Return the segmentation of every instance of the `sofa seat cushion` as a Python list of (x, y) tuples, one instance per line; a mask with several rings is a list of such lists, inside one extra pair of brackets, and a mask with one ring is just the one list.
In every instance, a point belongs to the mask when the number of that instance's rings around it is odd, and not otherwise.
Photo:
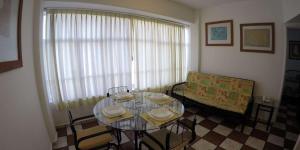
[(197, 94), (189, 90), (178, 90), (173, 92), (176, 94), (187, 98), (196, 102), (210, 106), (225, 110), (234, 112), (242, 114), (244, 114), (247, 108), (248, 102), (249, 97), (245, 96), (238, 96), (239, 99), (244, 99), (246, 100), (232, 101), (228, 100), (226, 101), (223, 99), (216, 97), (208, 97), (200, 96)]

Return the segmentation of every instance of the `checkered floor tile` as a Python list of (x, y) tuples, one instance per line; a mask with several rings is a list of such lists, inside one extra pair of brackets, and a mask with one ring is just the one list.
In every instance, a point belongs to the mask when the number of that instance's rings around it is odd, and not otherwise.
[[(279, 110), (277, 120), (267, 132), (265, 124), (257, 123), (254, 129), (251, 122), (246, 126), (243, 133), (240, 132), (241, 125), (231, 120), (227, 120), (227, 118), (220, 118), (220, 117), (199, 112), (196, 117), (197, 119), (197, 124), (196, 129), (197, 137), (195, 141), (190, 145), (189, 150), (204, 150), (223, 149), (227, 150), (254, 149), (274, 150), (281, 149), (293, 149), (293, 145), (294, 146), (300, 131), (299, 128), (300, 126), (296, 119), (295, 113), (296, 109), (294, 106), (288, 105), (282, 105)], [(57, 127), (58, 141), (53, 144), (53, 150), (75, 150), (72, 133), (69, 127)], [(133, 149), (133, 134), (130, 132), (123, 132), (122, 135), (121, 149), (126, 150)], [(88, 120), (90, 121), (85, 121), (75, 127), (78, 130), (85, 129), (94, 126), (98, 125), (97, 121), (93, 120)], [(191, 120), (194, 118), (191, 112), (187, 111), (184, 115), (184, 118)]]

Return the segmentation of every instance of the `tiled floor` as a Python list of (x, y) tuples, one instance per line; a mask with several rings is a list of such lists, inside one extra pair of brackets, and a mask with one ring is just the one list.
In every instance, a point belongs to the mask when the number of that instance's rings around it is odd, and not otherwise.
[[(268, 132), (266, 130), (265, 125), (258, 123), (255, 128), (252, 128), (250, 122), (245, 128), (243, 133), (240, 132), (240, 126), (233, 121), (229, 119), (225, 119), (200, 112), (197, 116), (197, 127), (196, 125), (197, 138), (194, 142), (189, 149), (201, 150), (224, 149), (228, 150), (251, 149), (264, 149), (268, 150), (285, 149), (292, 149), (299, 133), (299, 125), (296, 121), (296, 113), (295, 115), (296, 107), (289, 105), (288, 106), (282, 105), (279, 110), (279, 112), (276, 123), (275, 122)], [(75, 150), (73, 143), (73, 139), (71, 131), (69, 127), (62, 127), (57, 129), (58, 135), (59, 137), (57, 142), (53, 144), (54, 150)], [(122, 138), (121, 149), (125, 150), (129, 150), (133, 149), (133, 136), (130, 132), (122, 133)], [(97, 125), (96, 120), (82, 122), (80, 126), (79, 124), (76, 128), (80, 130), (81, 129), (89, 128), (89, 127)], [(184, 118), (191, 120), (193, 117), (191, 113), (185, 112)]]

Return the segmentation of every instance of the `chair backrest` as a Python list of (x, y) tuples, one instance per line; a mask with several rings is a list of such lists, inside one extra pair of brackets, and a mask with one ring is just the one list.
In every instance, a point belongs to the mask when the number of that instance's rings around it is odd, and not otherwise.
[(111, 97), (109, 96), (119, 93), (125, 92), (129, 92), (128, 86), (120, 86), (118, 87), (113, 87), (108, 89), (107, 93), (107, 97)]
[(69, 125), (71, 129), (73, 134), (74, 144), (76, 149), (80, 149), (78, 148), (77, 135), (76, 130), (74, 126), (74, 123), (72, 114), (70, 110), (68, 110), (69, 122), (71, 123)]
[[(197, 120), (196, 119), (196, 114), (193, 120), (192, 126), (186, 126), (185, 124), (181, 124), (188, 129), (192, 134), (192, 136), (190, 140), (189, 139), (189, 143), (191, 143), (196, 139), (196, 135), (195, 128)], [(172, 129), (174, 126), (172, 126), (169, 133), (166, 135), (166, 149), (169, 150), (170, 148), (170, 141)], [(178, 123), (180, 123), (179, 121)]]

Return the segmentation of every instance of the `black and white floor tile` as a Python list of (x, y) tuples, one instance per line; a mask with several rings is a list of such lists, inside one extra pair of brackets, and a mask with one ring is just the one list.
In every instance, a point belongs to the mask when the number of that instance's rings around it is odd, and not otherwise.
[[(206, 114), (201, 112), (197, 114), (197, 124), (196, 128), (197, 138), (191, 145), (189, 148), (191, 150), (211, 150), (215, 149), (236, 150), (256, 149), (261, 150), (269, 150), (292, 149), (299, 135), (299, 128), (300, 126), (296, 119), (296, 107), (291, 105), (283, 105), (279, 107), (279, 112), (277, 116), (277, 120), (267, 132), (265, 124), (259, 123), (253, 129), (251, 121), (245, 128), (243, 133), (240, 132), (241, 126), (231, 121), (226, 118), (222, 118), (217, 116)], [(53, 150), (75, 150), (72, 133), (69, 127), (66, 126), (57, 128), (58, 137), (58, 141), (53, 144)], [(121, 149), (130, 150), (134, 148), (133, 141), (133, 134), (130, 132), (123, 132), (122, 135)], [(77, 130), (84, 129), (94, 126), (98, 125), (97, 121), (93, 120), (83, 122), (79, 125), (75, 126)], [(186, 111), (184, 118), (190, 120), (192, 120), (194, 117), (190, 111)]]

